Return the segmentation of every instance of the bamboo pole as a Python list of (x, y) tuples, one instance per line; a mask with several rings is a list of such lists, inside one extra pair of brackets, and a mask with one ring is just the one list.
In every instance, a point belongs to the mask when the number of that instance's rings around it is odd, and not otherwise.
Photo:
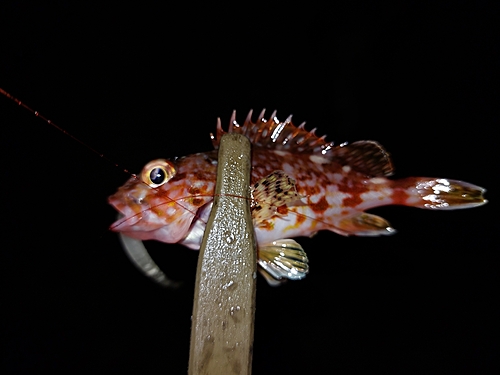
[(246, 137), (238, 134), (225, 134), (221, 140), (219, 148), (216, 195), (201, 247), (197, 271), (192, 321), (191, 342), (188, 374), (192, 375), (251, 374), (251, 369), (255, 308), (256, 280), (256, 252), (250, 207), (249, 191), (250, 181), (251, 155), (250, 143)]

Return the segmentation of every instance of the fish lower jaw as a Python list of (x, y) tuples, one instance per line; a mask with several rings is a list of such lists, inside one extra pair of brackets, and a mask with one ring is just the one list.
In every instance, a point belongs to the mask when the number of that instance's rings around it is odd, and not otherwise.
[(111, 230), (116, 232), (131, 231), (132, 227), (136, 225), (142, 220), (142, 216), (140, 215), (134, 215), (130, 216), (126, 215), (121, 212), (120, 211), (117, 215), (117, 220), (113, 223), (111, 224), (110, 228)]

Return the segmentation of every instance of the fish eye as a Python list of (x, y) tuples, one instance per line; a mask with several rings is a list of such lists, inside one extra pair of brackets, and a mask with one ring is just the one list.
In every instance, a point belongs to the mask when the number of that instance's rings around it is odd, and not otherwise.
[(141, 180), (149, 186), (153, 188), (159, 187), (167, 182), (175, 175), (176, 171), (175, 166), (171, 162), (164, 159), (158, 159), (148, 163), (143, 169), (141, 175)]
[(161, 184), (165, 181), (166, 175), (166, 170), (160, 167), (157, 167), (152, 170), (151, 171), (149, 177), (150, 181), (157, 185)]

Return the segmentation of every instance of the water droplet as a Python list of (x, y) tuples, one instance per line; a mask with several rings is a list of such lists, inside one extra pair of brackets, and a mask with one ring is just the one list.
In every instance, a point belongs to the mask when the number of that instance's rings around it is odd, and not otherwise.
[(230, 309), (230, 315), (232, 315), (232, 316), (240, 311), (240, 306), (238, 305), (236, 306), (232, 306)]

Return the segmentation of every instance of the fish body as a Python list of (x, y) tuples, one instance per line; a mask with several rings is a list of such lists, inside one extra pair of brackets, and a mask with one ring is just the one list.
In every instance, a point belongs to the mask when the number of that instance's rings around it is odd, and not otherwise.
[[(227, 132), (245, 134), (252, 142), (251, 206), (258, 249), (260, 269), (269, 282), (303, 278), (308, 271), (307, 258), (301, 246), (292, 238), (312, 235), (321, 230), (329, 230), (342, 235), (373, 236), (394, 234), (395, 230), (384, 218), (364, 212), (375, 207), (394, 204), (429, 209), (451, 209), (475, 207), (487, 203), (483, 197), (484, 189), (469, 183), (442, 178), (413, 177), (401, 179), (390, 179), (394, 169), (389, 154), (375, 141), (365, 141), (336, 145), (306, 130), (303, 124), (297, 127), (291, 121), (291, 116), (281, 123), (274, 114), (266, 121), (263, 111), (254, 124), (251, 111), (242, 125), (237, 124), (234, 112)], [(154, 160), (145, 166), (140, 176), (132, 176), (108, 201), (124, 216), (112, 225), (112, 230), (140, 240), (156, 240), (167, 243), (180, 243), (192, 249), (199, 249), (213, 201), (217, 172), (217, 148), (224, 132), (219, 119), (216, 135), (211, 135), (215, 150), (191, 155), (171, 160)]]

